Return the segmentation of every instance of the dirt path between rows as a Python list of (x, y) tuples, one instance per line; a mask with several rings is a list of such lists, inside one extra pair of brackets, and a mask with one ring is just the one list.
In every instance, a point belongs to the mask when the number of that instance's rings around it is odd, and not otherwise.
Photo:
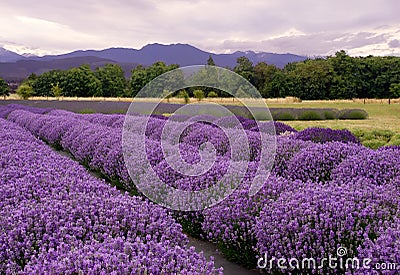
[(209, 260), (210, 256), (214, 257), (215, 266), (218, 268), (222, 266), (224, 269), (224, 275), (253, 275), (262, 274), (256, 270), (249, 270), (245, 268), (234, 263), (230, 262), (224, 258), (224, 256), (220, 253), (215, 245), (209, 242), (196, 239), (189, 236), (189, 246), (194, 246), (197, 252), (203, 251), (204, 254)]

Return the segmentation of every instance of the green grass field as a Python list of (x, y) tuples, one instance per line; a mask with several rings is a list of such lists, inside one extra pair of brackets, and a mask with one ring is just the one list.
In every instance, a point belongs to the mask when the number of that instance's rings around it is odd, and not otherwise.
[(367, 104), (348, 102), (336, 102), (314, 101), (305, 101), (301, 103), (290, 103), (280, 104), (268, 103), (268, 107), (273, 108), (317, 108), (357, 109), (363, 109), (368, 112), (369, 116), (367, 120), (330, 120), (308, 121), (285, 121), (285, 123), (290, 125), (295, 128), (300, 130), (309, 127), (327, 127), (335, 129), (343, 129), (345, 128), (352, 131), (355, 130), (365, 130), (369, 131), (376, 130), (390, 130), (396, 133), (400, 133), (400, 104), (381, 104), (379, 103)]
[(375, 149), (381, 146), (388, 145), (400, 145), (400, 104), (390, 104), (372, 103), (366, 104), (349, 102), (305, 101), (300, 103), (287, 103), (283, 104), (279, 103), (268, 103), (268, 107), (273, 108), (286, 108), (326, 108), (349, 109), (363, 109), (367, 111), (369, 116), (368, 119), (362, 120), (328, 120), (306, 121), (285, 121), (283, 122), (299, 130), (310, 127), (323, 127), (335, 129), (348, 129), (359, 138), (364, 145)]

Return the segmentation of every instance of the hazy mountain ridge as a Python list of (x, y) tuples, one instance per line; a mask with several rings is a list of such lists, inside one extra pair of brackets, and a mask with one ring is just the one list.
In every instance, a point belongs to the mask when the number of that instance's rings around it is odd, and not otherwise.
[(16, 61), (25, 59), (26, 57), (22, 55), (16, 53), (5, 49), (0, 47), (0, 63), (7, 62), (16, 62)]
[(255, 64), (263, 61), (267, 63), (282, 67), (291, 62), (302, 61), (308, 57), (291, 54), (278, 54), (262, 52), (258, 53), (251, 51), (243, 52), (239, 51), (229, 54), (216, 54), (207, 52), (187, 44), (178, 44), (164, 45), (156, 43), (147, 45), (140, 49), (122, 48), (110, 48), (102, 50), (80, 50), (69, 53), (58, 55), (49, 55), (41, 57), (35, 56), (25, 56), (0, 48), (0, 76), (7, 79), (13, 78), (17, 79), (26, 77), (32, 73), (40, 74), (51, 69), (67, 69), (78, 66), (82, 64), (88, 64), (92, 67), (100, 66), (109, 63), (119, 63), (124, 69), (128, 69), (127, 75), (129, 75), (129, 70), (138, 64), (147, 66), (152, 64), (157, 61), (162, 61), (168, 64), (178, 64), (182, 66), (205, 64), (210, 54), (217, 66), (234, 68), (237, 57), (246, 56)]

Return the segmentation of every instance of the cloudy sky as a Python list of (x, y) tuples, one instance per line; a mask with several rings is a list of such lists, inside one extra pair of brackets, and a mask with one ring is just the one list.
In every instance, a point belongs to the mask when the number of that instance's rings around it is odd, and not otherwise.
[(333, 54), (342, 48), (352, 55), (400, 55), (400, 1), (396, 0), (222, 0), (83, 0), (76, 1), (42, 0), (0, 0), (0, 46), (20, 53), (31, 53), (40, 55), (64, 53), (79, 49), (102, 49), (112, 47), (140, 48), (149, 43), (188, 43), (201, 49), (218, 53), (226, 53), (238, 50), (249, 50), (279, 53), (292, 53), (312, 56)]

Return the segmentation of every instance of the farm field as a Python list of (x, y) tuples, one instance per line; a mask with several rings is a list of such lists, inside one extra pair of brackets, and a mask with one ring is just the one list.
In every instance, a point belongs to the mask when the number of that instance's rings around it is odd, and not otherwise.
[[(308, 127), (320, 127), (336, 129), (348, 129), (359, 138), (364, 145), (375, 149), (385, 145), (400, 145), (400, 104), (397, 100), (392, 100), (392, 104), (387, 104), (387, 100), (366, 100), (367, 104), (363, 104), (363, 100), (359, 99), (354, 102), (350, 100), (320, 101), (305, 101), (298, 103), (294, 103), (290, 99), (271, 99), (265, 100), (270, 110), (288, 108), (288, 109), (301, 110), (306, 108), (317, 109), (335, 109), (339, 110), (352, 109), (358, 109), (365, 110), (368, 114), (368, 119), (351, 120), (353, 119), (341, 120), (332, 119), (326, 120), (286, 120), (282, 121), (300, 131)], [(91, 113), (95, 112), (106, 113), (116, 113), (125, 114), (129, 106), (132, 99), (120, 98), (105, 98), (105, 100), (99, 101), (89, 97), (85, 100), (77, 100), (73, 98), (65, 98), (65, 100), (45, 100), (45, 98), (34, 98), (31, 100), (16, 100), (12, 96), (7, 100), (0, 100), (0, 106), (14, 103), (43, 108), (48, 107), (63, 109), (79, 113)], [(239, 105), (238, 101), (232, 102), (232, 99), (225, 99), (217, 98), (215, 99), (206, 99), (198, 104), (204, 104), (210, 102), (234, 107)], [(173, 98), (170, 105), (164, 100), (165, 108), (170, 109), (168, 105), (175, 107), (166, 112), (174, 112), (176, 104), (182, 104), (182, 99)], [(151, 99), (140, 99), (144, 102), (151, 102)], [(197, 102), (194, 98), (192, 102)]]
[[(79, 114), (52, 108), (45, 109), (19, 105), (0, 106), (1, 147), (0, 164), (1, 223), (0, 244), (6, 248), (0, 255), (0, 274), (49, 272), (53, 274), (88, 272), (93, 267), (99, 272), (130, 274), (219, 274), (224, 272), (215, 262), (189, 247), (187, 235), (215, 244), (226, 258), (251, 270), (287, 275), (288, 271), (275, 263), (268, 265), (267, 258), (298, 259), (293, 268), (300, 274), (308, 274), (314, 270), (312, 266), (301, 267), (302, 259), (311, 257), (321, 265), (324, 258), (338, 256), (342, 259), (370, 259), (370, 265), (361, 267), (341, 265), (322, 267), (319, 274), (369, 274), (385, 265), (385, 274), (397, 274), (400, 261), (399, 241), (400, 227), (400, 146), (392, 146), (373, 150), (362, 145), (350, 131), (310, 128), (300, 131), (280, 122), (274, 122), (275, 136), (269, 130), (273, 122), (262, 122), (259, 128), (253, 120), (243, 118), (202, 116), (211, 123), (198, 122), (187, 129), (179, 140), (180, 151), (175, 150), (174, 128), (182, 126), (187, 116), (173, 117), (171, 124), (167, 124), (168, 118), (159, 115), (150, 117), (133, 115), (130, 122), (122, 129), (126, 116), (119, 114)], [(220, 180), (230, 184), (241, 184), (226, 199), (203, 210), (189, 211), (174, 210), (174, 206), (181, 206), (181, 197), (173, 197), (171, 204), (162, 207), (151, 202), (143, 196), (143, 192), (164, 196), (158, 185), (153, 183), (151, 170), (167, 184), (183, 190), (194, 191), (211, 186)], [(175, 160), (181, 153), (184, 161), (193, 166), (203, 159), (215, 161), (202, 175), (184, 175), (179, 166), (173, 168), (168, 160)], [(276, 154), (269, 177), (254, 196), (250, 196), (251, 183), (258, 173), (269, 174), (268, 163), (262, 162), (263, 157), (269, 156), (271, 142), (264, 146), (263, 139), (274, 141)], [(242, 170), (244, 163), (247, 168), (243, 178), (232, 177), (225, 179), (228, 165)], [(250, 151), (244, 150), (244, 140), (237, 138), (231, 145), (224, 134), (239, 136), (240, 132), (244, 132)], [(140, 154), (141, 126), (147, 123), (144, 137), (147, 152)], [(122, 138), (123, 129), (128, 129), (131, 138), (124, 144)], [(206, 141), (214, 146), (216, 155), (201, 145)], [(106, 181), (89, 176), (92, 171), (100, 174)], [(74, 160), (58, 154), (54, 150), (68, 153)], [(133, 149), (124, 157), (124, 145)], [(162, 131), (169, 133), (161, 143)], [(198, 199), (188, 202), (198, 205)], [(376, 116), (383, 113), (376, 109)]]
[(335, 102), (327, 101), (304, 101), (300, 103), (288, 103), (282, 104), (269, 102), (268, 105), (271, 108), (326, 108), (349, 109), (364, 109), (369, 115), (368, 119), (364, 120), (335, 120), (313, 121), (286, 121), (286, 123), (297, 129), (303, 129), (309, 127), (325, 127), (337, 129), (341, 129), (345, 128), (351, 131), (354, 130), (363, 130), (367, 131), (379, 129), (380, 130), (390, 130), (400, 134), (400, 104), (396, 103), (397, 104), (368, 103), (368, 104), (348, 102), (343, 102), (339, 101)]
[[(284, 102), (284, 99), (270, 99), (265, 101), (269, 108), (322, 108), (349, 109), (362, 109), (366, 111), (369, 116), (367, 120), (334, 120), (312, 121), (286, 121), (286, 123), (291, 125), (298, 129), (303, 129), (307, 127), (322, 126), (338, 129), (345, 128), (351, 130), (355, 129), (368, 130), (380, 129), (383, 130), (391, 130), (400, 134), (400, 103), (392, 100), (393, 104), (387, 104), (387, 100), (381, 102), (380, 100), (371, 100), (371, 103), (363, 104), (361, 99), (354, 102), (347, 100), (323, 101), (305, 101), (297, 103)], [(88, 110), (86, 111), (113, 113), (125, 113), (133, 99), (123, 98), (105, 98), (102, 101), (97, 98), (80, 98), (77, 100), (74, 98), (65, 98), (62, 100), (48, 99), (39, 97), (28, 100), (19, 100), (16, 96), (11, 96), (5, 100), (0, 100), (0, 105), (6, 105), (14, 103), (40, 107), (51, 107), (65, 109), (71, 111), (78, 112)], [(204, 99), (200, 104), (209, 102), (214, 103), (228, 105), (239, 105), (238, 100), (216, 98), (217, 99)], [(170, 104), (182, 104), (182, 99), (171, 98)], [(196, 103), (196, 99), (191, 99), (191, 103)], [(152, 101), (147, 98), (139, 101)], [(164, 100), (165, 104), (168, 101)]]
[(284, 104), (274, 103), (268, 103), (269, 108), (336, 108), (340, 110), (347, 109), (364, 109), (368, 114), (368, 118), (360, 120), (337, 120), (291, 121), (286, 121), (284, 122), (298, 130), (301, 130), (310, 127), (321, 127), (335, 129), (345, 129), (349, 130), (359, 138), (364, 145), (375, 149), (385, 145), (400, 145), (400, 104), (396, 103), (395, 104), (379, 103), (379, 102), (363, 104), (362, 102), (336, 101), (338, 102), (324, 101), (304, 101), (300, 103), (288, 103)]

